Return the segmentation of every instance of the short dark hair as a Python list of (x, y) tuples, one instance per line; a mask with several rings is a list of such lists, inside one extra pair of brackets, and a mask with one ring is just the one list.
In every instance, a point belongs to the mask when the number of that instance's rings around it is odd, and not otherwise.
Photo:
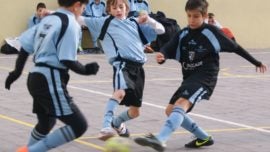
[(214, 13), (208, 13), (208, 17), (210, 18), (214, 18), (215, 14), (214, 16)]
[(196, 10), (196, 9), (200, 11), (201, 13), (201, 14), (205, 15), (207, 13), (208, 9), (208, 2), (205, 0), (188, 0), (185, 7), (185, 11), (192, 10)]
[(46, 7), (45, 3), (41, 2), (39, 2), (36, 7), (36, 11), (37, 10), (40, 8), (46, 8)]
[(79, 1), (80, 2), (83, 4), (86, 4), (90, 1), (88, 0), (58, 0), (58, 4), (61, 6), (67, 7), (71, 6), (75, 3)]

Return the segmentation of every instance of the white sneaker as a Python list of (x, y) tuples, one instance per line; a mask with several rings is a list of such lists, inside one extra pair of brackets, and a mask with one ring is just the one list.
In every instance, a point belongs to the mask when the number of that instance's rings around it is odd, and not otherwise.
[(110, 138), (114, 136), (115, 136), (115, 132), (113, 128), (109, 127), (105, 127), (107, 128), (102, 128), (100, 131), (98, 138), (99, 139), (105, 141)]
[(130, 135), (130, 134), (124, 123), (121, 123), (120, 127), (118, 128), (114, 127), (113, 123), (111, 124), (113, 128), (117, 133), (119, 136), (124, 137), (129, 137)]

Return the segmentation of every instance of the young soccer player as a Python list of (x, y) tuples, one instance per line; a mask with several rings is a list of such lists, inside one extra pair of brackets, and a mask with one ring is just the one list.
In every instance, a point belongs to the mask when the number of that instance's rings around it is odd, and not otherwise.
[(28, 22), (28, 28), (30, 28), (35, 25), (39, 23), (40, 23), (41, 20), (44, 16), (44, 12), (46, 11), (46, 7), (45, 3), (40, 2), (40, 3), (37, 4), (36, 9), (36, 13), (30, 17), (29, 21)]
[[(100, 132), (100, 139), (105, 140), (115, 135), (115, 129), (119, 135), (127, 137), (129, 136), (129, 130), (125, 127), (124, 122), (135, 118), (139, 116), (139, 110), (141, 106), (144, 86), (145, 77), (143, 67), (143, 65), (146, 61), (146, 56), (144, 53), (144, 44), (148, 44), (147, 39), (153, 34), (161, 34), (165, 32), (164, 27), (146, 14), (141, 14), (141, 16), (137, 18), (128, 18), (126, 17), (129, 11), (128, 3), (127, 0), (107, 0), (107, 11), (110, 15), (110, 16), (98, 18), (92, 18), (84, 17), (82, 21), (88, 28), (99, 32), (99, 37), (106, 56), (113, 67), (113, 85), (114, 91), (112, 96), (109, 100), (106, 108), (103, 123), (103, 127)], [(130, 108), (114, 118), (114, 113), (119, 104), (124, 105)], [(144, 24), (148, 25), (148, 28), (144, 27), (143, 31), (138, 24)]]
[[(68, 70), (70, 69), (78, 74), (87, 75), (96, 74), (99, 68), (98, 64), (95, 62), (82, 65), (77, 59), (77, 49), (79, 45), (79, 41), (81, 29), (76, 19), (82, 12), (89, 0), (57, 0), (60, 7), (56, 12), (42, 19), (42, 21), (37, 25), (29, 29), (20, 36), (20, 40), (22, 47), (17, 59), (16, 62), (15, 70), (9, 73), (8, 78), (7, 76), (5, 87), (10, 90), (10, 86), (21, 74), (28, 56), (33, 53), (33, 60), (35, 65), (31, 70), (28, 76), (27, 85), (29, 91), (33, 99), (33, 112), (36, 113), (38, 121), (31, 133), (29, 141), (27, 145), (18, 149), (17, 152), (44, 152), (69, 142), (81, 136), (87, 129), (87, 121), (74, 102), (67, 89), (69, 78)], [(57, 119), (66, 124), (62, 127), (50, 132), (54, 126)]]
[(196, 136), (196, 139), (186, 144), (185, 147), (190, 148), (198, 148), (204, 146), (209, 146), (214, 144), (213, 138), (195, 123), (187, 114), (194, 107), (196, 103), (203, 99), (209, 99), (216, 85), (219, 69), (219, 52), (223, 51), (228, 52), (233, 52), (241, 56), (256, 66), (256, 69), (263, 73), (266, 71), (266, 66), (252, 57), (250, 54), (239, 45), (224, 35), (220, 30), (213, 26), (204, 23), (204, 20), (207, 16), (208, 1), (204, 0), (188, 0), (185, 7), (188, 20), (188, 26), (182, 30), (163, 47), (162, 47), (160, 52), (156, 56), (157, 62), (161, 64), (167, 59), (174, 59), (180, 62), (182, 66), (183, 82), (179, 88), (172, 97), (166, 109), (166, 113), (168, 117), (165, 123), (158, 134), (154, 136), (153, 134), (143, 137), (135, 138), (135, 142), (144, 146), (149, 146), (160, 152), (165, 151), (165, 144), (171, 135), (177, 128), (182, 127)]

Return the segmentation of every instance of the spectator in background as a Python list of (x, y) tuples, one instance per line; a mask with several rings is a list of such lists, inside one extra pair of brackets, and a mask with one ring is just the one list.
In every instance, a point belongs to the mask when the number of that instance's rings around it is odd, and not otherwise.
[(134, 16), (136, 17), (140, 15), (138, 14), (142, 11), (146, 11), (149, 15), (151, 11), (150, 8), (149, 4), (147, 0), (129, 0), (130, 10), (128, 17), (129, 16)]
[(213, 13), (208, 13), (208, 17), (205, 21), (206, 23), (211, 24), (221, 29), (222, 27), (222, 26), (215, 18), (215, 14)]
[(208, 13), (208, 20), (207, 18), (206, 23), (213, 25), (220, 29), (225, 35), (231, 39), (231, 40), (236, 41), (234, 35), (230, 29), (226, 27), (221, 26), (221, 24), (213, 17), (215, 17), (214, 13)]
[(37, 4), (36, 9), (36, 13), (33, 15), (31, 17), (28, 22), (28, 28), (30, 28), (35, 25), (39, 23), (44, 16), (46, 11), (46, 7), (45, 3), (41, 2)]
[(97, 17), (106, 16), (107, 12), (106, 14), (106, 5), (104, 1), (102, 0), (91, 0), (87, 5), (84, 12), (83, 11), (83, 16), (90, 17)]
[[(83, 16), (90, 17), (100, 17), (105, 16), (107, 15), (106, 10), (106, 5), (104, 1), (102, 0), (91, 0), (87, 5), (85, 10), (83, 14)], [(93, 48), (96, 53), (99, 52), (103, 52), (100, 46), (99, 44), (98, 46), (98, 33), (96, 31), (89, 29), (88, 30), (90, 31), (93, 45)]]

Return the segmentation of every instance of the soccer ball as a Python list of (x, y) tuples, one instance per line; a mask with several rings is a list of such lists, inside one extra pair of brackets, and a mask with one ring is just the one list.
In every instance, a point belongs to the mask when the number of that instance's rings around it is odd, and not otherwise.
[(109, 139), (105, 142), (105, 152), (131, 152), (130, 150), (130, 146), (131, 144), (129, 139), (128, 138), (120, 137), (113, 137)]

